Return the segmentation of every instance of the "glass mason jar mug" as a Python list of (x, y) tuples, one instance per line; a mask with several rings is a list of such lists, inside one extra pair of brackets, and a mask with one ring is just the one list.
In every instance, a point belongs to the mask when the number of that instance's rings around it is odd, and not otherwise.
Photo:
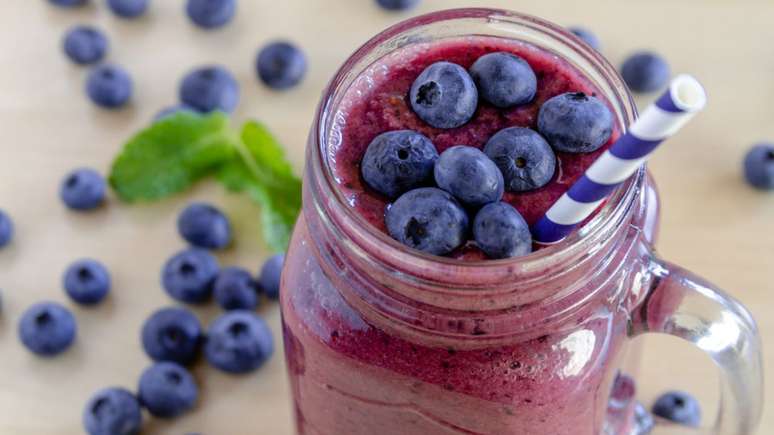
[(324, 95), (310, 136), (304, 186), (304, 206), (287, 255), (281, 294), (285, 348), (299, 435), (563, 434), (637, 434), (633, 399), (626, 396), (620, 371), (632, 338), (649, 332), (677, 335), (705, 351), (720, 367), (723, 398), (718, 420), (703, 434), (750, 434), (759, 420), (762, 401), (760, 347), (754, 320), (738, 302), (692, 274), (657, 258), (652, 246), (658, 225), (658, 198), (652, 181), (644, 169), (619, 189), (589, 223), (561, 243), (520, 259), (470, 262), (434, 257), (407, 249), (373, 227), (352, 209), (338, 190), (328, 159), (342, 118), (336, 115), (344, 93), (373, 62), (412, 44), (470, 35), (481, 35), (520, 40), (561, 56), (586, 75), (609, 100), (622, 130), (637, 116), (631, 98), (616, 72), (598, 53), (587, 47), (559, 27), (532, 17), (488, 9), (467, 9), (440, 12), (415, 18), (384, 31), (359, 49), (339, 70)]

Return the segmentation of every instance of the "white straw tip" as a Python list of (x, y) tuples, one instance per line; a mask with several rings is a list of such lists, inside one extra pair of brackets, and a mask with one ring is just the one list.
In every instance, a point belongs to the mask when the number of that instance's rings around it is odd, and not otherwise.
[(705, 89), (697, 79), (690, 75), (683, 74), (674, 78), (670, 85), (670, 91), (674, 104), (680, 109), (686, 112), (696, 112), (701, 110), (706, 106), (707, 100), (707, 95)]

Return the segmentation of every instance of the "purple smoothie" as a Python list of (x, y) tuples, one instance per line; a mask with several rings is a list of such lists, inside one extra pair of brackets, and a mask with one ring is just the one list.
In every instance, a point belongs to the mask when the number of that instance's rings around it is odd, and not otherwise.
[[(293, 393), (298, 433), (306, 435), (437, 435), (441, 434), (532, 435), (599, 435), (605, 427), (612, 434), (628, 434), (634, 403), (633, 394), (615, 389), (616, 368), (620, 366), (627, 339), (628, 310), (613, 302), (616, 289), (630, 284), (628, 272), (612, 276), (612, 283), (584, 302), (594, 309), (582, 310), (559, 322), (551, 322), (508, 344), (496, 344), (479, 348), (466, 348), (467, 344), (445, 346), (403, 335), (375, 319), (366, 318), (343, 298), (341, 291), (347, 283), (330, 279), (331, 270), (324, 271), (309, 244), (313, 239), (303, 218), (298, 224), (285, 270), (282, 296), (285, 348)], [(522, 317), (525, 323), (538, 322), (556, 307), (525, 311)], [(479, 333), (483, 336), (490, 332), (483, 328)], [(622, 256), (618, 262), (632, 261)]]
[[(432, 140), (440, 153), (452, 146), (462, 144), (482, 148), (495, 133), (505, 128), (518, 126), (536, 129), (538, 111), (543, 102), (564, 92), (580, 92), (599, 97), (600, 93), (585, 76), (565, 61), (550, 53), (524, 43), (497, 38), (470, 37), (429, 44), (421, 44), (391, 55), (372, 67), (345, 96), (338, 117), (344, 120), (336, 132), (335, 145), (330, 151), (333, 170), (341, 189), (352, 206), (375, 226), (385, 232), (384, 213), (388, 200), (365, 184), (360, 174), (360, 163), (367, 147), (374, 138), (383, 132), (406, 129), (420, 132)], [(439, 61), (449, 61), (468, 68), (482, 55), (499, 51), (510, 52), (523, 58), (530, 64), (538, 79), (537, 95), (531, 103), (504, 110), (480, 101), (478, 110), (470, 122), (456, 129), (439, 129), (429, 126), (412, 111), (407, 95), (412, 83), (427, 66)], [(616, 128), (607, 144), (595, 152), (583, 154), (557, 153), (558, 163), (553, 180), (544, 187), (530, 192), (512, 193), (506, 192), (504, 199), (516, 208), (530, 225), (538, 220), (550, 207), (583, 173), (597, 157), (619, 137), (620, 131)], [(469, 245), (453, 253), (452, 257), (473, 260), (485, 258), (478, 249)]]
[[(569, 298), (510, 307), (505, 314), (530, 327), (528, 332), (486, 344), (476, 343), (497, 333), (484, 318), (471, 329), (460, 322), (436, 325), (433, 309), (416, 300), (401, 301), (422, 314), (413, 325), (394, 323), (390, 316), (374, 312), (356, 296), (391, 292), (393, 283), (383, 284), (372, 270), (355, 268), (357, 261), (340, 241), (312, 204), (325, 208), (313, 192), (315, 179), (305, 179), (305, 213), (296, 226), (283, 274), (282, 302), (286, 356), (290, 374), (298, 433), (306, 435), (419, 435), (453, 434), (594, 435), (602, 433), (629, 434), (633, 404), (632, 392), (614, 390), (614, 381), (624, 353), (629, 307), (638, 303), (639, 294), (624, 298), (621, 289), (632, 288), (643, 250), (625, 249), (611, 252), (612, 260), (602, 265), (594, 261), (569, 273), (558, 286), (586, 283)], [(364, 186), (358, 166), (368, 144), (376, 135), (389, 130), (414, 129), (428, 136), (441, 151), (457, 143), (482, 147), (492, 134), (509, 126), (534, 127), (539, 104), (551, 97), (571, 90), (601, 96), (583, 75), (562, 59), (530, 45), (498, 38), (472, 37), (410, 46), (393, 52), (369, 68), (346, 93), (338, 107), (328, 141), (328, 163), (348, 204), (383, 232), (386, 199)], [(468, 67), (483, 54), (496, 51), (510, 51), (529, 61), (538, 78), (538, 93), (534, 103), (505, 111), (482, 104), (471, 122), (452, 131), (430, 128), (412, 112), (405, 97), (412, 82), (427, 65), (443, 59)], [(543, 189), (505, 197), (531, 223), (537, 220), (608, 145), (591, 154), (559, 154), (559, 165), (553, 181)], [(657, 216), (641, 212), (632, 221), (632, 225), (643, 229), (644, 239), (626, 235), (622, 243), (634, 246), (653, 235)], [(408, 330), (430, 324), (461, 338), (441, 344), (433, 338), (412, 335)], [(483, 253), (469, 245), (454, 255), (465, 260), (483, 259)], [(473, 300), (470, 313), (459, 312), (460, 319), (469, 319), (474, 309), (487, 310), (485, 297)], [(652, 199), (648, 210), (657, 208)], [(546, 277), (558, 272), (545, 270)], [(611, 142), (620, 134), (615, 130)]]

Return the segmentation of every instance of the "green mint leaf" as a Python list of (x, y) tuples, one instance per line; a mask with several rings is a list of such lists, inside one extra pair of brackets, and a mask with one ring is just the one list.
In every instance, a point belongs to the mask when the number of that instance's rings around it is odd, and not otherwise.
[(256, 186), (251, 186), (247, 191), (248, 195), (261, 205), (261, 222), (264, 240), (273, 251), (278, 252), (285, 252), (288, 248), (289, 243), (295, 223), (300, 211), (300, 184), (298, 184), (299, 191), (297, 194), (299, 198), (298, 204), (292, 204), (292, 195), (284, 196), (275, 190), (267, 189)]
[(219, 112), (203, 115), (183, 111), (158, 121), (129, 140), (113, 163), (109, 179), (110, 183), (121, 199), (128, 201), (145, 200), (155, 200), (182, 191), (204, 176), (212, 172), (221, 165), (235, 158), (238, 140), (230, 129), (228, 116)]
[(240, 158), (225, 163), (218, 172), (218, 179), (231, 191), (247, 193), (252, 199), (261, 205), (261, 217), (264, 239), (273, 251), (283, 251), (287, 249), (292, 230), (301, 208), (301, 181), (293, 175), (292, 168), (285, 158), (283, 148), (264, 126), (251, 120), (243, 126), (241, 143), (236, 146)]

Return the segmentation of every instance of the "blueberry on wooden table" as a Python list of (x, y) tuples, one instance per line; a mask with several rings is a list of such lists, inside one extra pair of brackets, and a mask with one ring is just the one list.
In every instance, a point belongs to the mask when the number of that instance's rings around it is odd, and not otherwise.
[(699, 403), (694, 397), (687, 393), (679, 391), (671, 391), (664, 394), (657, 399), (652, 408), (653, 414), (660, 417), (678, 424), (694, 427), (698, 427), (701, 422), (701, 412)]
[(76, 7), (86, 5), (88, 2), (88, 0), (48, 0), (51, 4), (56, 6), (63, 7)]
[(149, 5), (149, 0), (107, 0), (107, 3), (112, 12), (119, 17), (129, 19), (139, 17), (145, 13)]
[(139, 435), (142, 424), (142, 413), (138, 399), (126, 389), (118, 387), (111, 387), (99, 391), (90, 398), (84, 410), (82, 419), (85, 430), (90, 435)]
[(239, 101), (239, 84), (233, 75), (225, 67), (214, 65), (208, 65), (196, 69), (186, 74), (180, 85), (179, 94), (181, 103), (205, 113), (217, 110), (229, 113), (233, 112)]
[(201, 325), (198, 319), (190, 310), (179, 307), (169, 307), (157, 310), (144, 323), (141, 334), (142, 345), (147, 355), (155, 361), (169, 361), (184, 365), (188, 365), (194, 361), (200, 349), (203, 339), (203, 333)]
[(101, 205), (104, 201), (106, 189), (106, 183), (102, 175), (90, 168), (79, 168), (71, 172), (65, 177), (60, 186), (59, 195), (64, 204), (69, 208), (76, 211), (82, 211), (91, 210)]
[(70, 298), (77, 303), (84, 305), (93, 305), (102, 301), (107, 295), (111, 286), (111, 282), (110, 275), (106, 267), (98, 261), (91, 259), (83, 259), (75, 262), (66, 269), (63, 279), (63, 287)]
[(774, 145), (768, 144), (759, 144), (750, 149), (746, 154), (743, 165), (745, 178), (750, 185), (761, 190), (774, 190)]
[(259, 298), (260, 288), (258, 284), (252, 276), (247, 270), (236, 267), (229, 267), (221, 270), (216, 279), (214, 285), (214, 296), (217, 303), (225, 310), (255, 310), (259, 304)]
[(63, 50), (70, 60), (77, 64), (83, 65), (95, 63), (103, 59), (108, 49), (109, 44), (106, 36), (98, 29), (94, 27), (85, 25), (79, 25), (69, 30), (66, 34), (63, 43)]
[(420, 0), (376, 0), (376, 3), (381, 7), (386, 10), (393, 11), (404, 11), (413, 8), (419, 4)]
[(273, 353), (274, 349), (273, 337), (269, 328), (265, 321), (255, 313), (241, 310), (227, 312), (213, 321), (207, 332), (207, 338), (204, 350), (207, 361), (216, 368), (225, 372), (237, 374), (247, 373), (257, 369), (265, 363)]
[(162, 418), (173, 418), (181, 415), (191, 410), (197, 402), (199, 393), (195, 380), (189, 371), (183, 367), (173, 362), (157, 362), (145, 370), (142, 374), (139, 382), (138, 395), (140, 402), (152, 415)]
[(18, 327), (19, 338), (26, 348), (39, 356), (50, 357), (55, 356), (67, 350), (75, 340), (76, 334), (76, 321), (72, 313), (66, 307), (54, 302), (42, 302), (29, 307), (22, 315)]
[(213, 285), (219, 271), (217, 260), (207, 251), (195, 248), (190, 248), (179, 252), (167, 261), (162, 270), (162, 286), (173, 299), (186, 303), (203, 303), (211, 297)]
[(209, 204), (203, 203), (191, 203), (179, 215), (177, 223), (178, 231), (181, 236), (192, 245), (198, 247), (208, 249), (220, 249), (229, 245), (232, 238), (231, 224), (227, 216), (222, 213), (219, 209)]
[(643, 93), (656, 91), (667, 85), (671, 74), (669, 65), (664, 58), (655, 53), (646, 51), (633, 54), (624, 61), (621, 68), (621, 75), (628, 86), (632, 91)]
[(187, 0), (186, 7), (186, 12), (191, 21), (198, 26), (205, 29), (213, 29), (223, 26), (232, 20), (236, 12), (236, 8), (237, 4), (236, 0)]
[(295, 45), (286, 41), (276, 41), (267, 45), (260, 50), (256, 62), (256, 68), (258, 76), (268, 87), (277, 90), (283, 90), (291, 88), (299, 84), (303, 79), (307, 70), (307, 62), (306, 57), (302, 51)]
[(276, 254), (265, 261), (260, 271), (258, 279), (258, 283), (261, 290), (269, 299), (278, 299), (280, 292), (281, 276), (285, 258), (285, 254)]
[(569, 27), (570, 32), (572, 33), (592, 48), (599, 51), (601, 47), (601, 43), (598, 37), (592, 32), (586, 28), (577, 26)]
[(1, 248), (9, 244), (13, 238), (14, 232), (14, 225), (12, 220), (8, 214), (2, 210), (0, 210), (0, 248)]
[(117, 65), (107, 64), (103, 64), (95, 67), (90, 71), (87, 78), (86, 87), (87, 94), (92, 101), (98, 106), (109, 109), (116, 109), (121, 107), (128, 103), (133, 91), (133, 83), (129, 74), (124, 68)]

